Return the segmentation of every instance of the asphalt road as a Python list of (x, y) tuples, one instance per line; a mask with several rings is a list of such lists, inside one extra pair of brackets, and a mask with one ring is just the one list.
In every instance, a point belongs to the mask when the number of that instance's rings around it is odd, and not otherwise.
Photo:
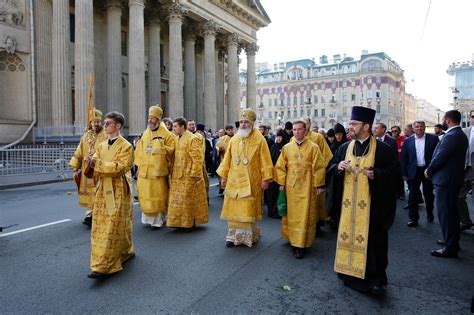
[[(211, 187), (210, 208), (210, 223), (189, 234), (166, 228), (154, 231), (141, 225), (139, 207), (135, 206), (134, 230), (133, 235), (137, 256), (126, 265), (123, 272), (105, 281), (99, 282), (85, 277), (89, 272), (90, 238), (89, 230), (81, 222), (84, 211), (78, 206), (73, 182), (0, 191), (0, 225), (20, 224), (0, 234), (0, 313), (196, 313), (200, 314), (215, 313), (379, 313), (468, 314), (474, 287), (474, 230), (462, 233), (460, 259), (443, 259), (430, 256), (429, 251), (437, 247), (435, 241), (441, 237), (438, 223), (427, 224), (422, 213), (419, 228), (406, 228), (407, 213), (400, 201), (396, 220), (390, 232), (389, 266), (388, 270), (389, 284), (386, 298), (379, 299), (353, 291), (343, 286), (333, 271), (336, 234), (326, 229), (323, 237), (317, 239), (310, 253), (302, 260), (297, 260), (292, 256), (287, 241), (280, 239), (280, 221), (265, 218), (261, 225), (262, 238), (256, 247), (225, 248), (226, 223), (219, 218), (223, 198), (217, 195), (217, 187)], [(62, 222), (14, 234), (9, 233), (58, 221)], [(292, 290), (283, 290), (285, 284)]]

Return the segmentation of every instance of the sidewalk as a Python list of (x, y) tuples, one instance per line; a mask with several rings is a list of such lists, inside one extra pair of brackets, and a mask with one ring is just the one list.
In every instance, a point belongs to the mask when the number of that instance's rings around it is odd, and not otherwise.
[(31, 186), (60, 182), (68, 181), (72, 180), (72, 170), (64, 173), (44, 173), (24, 175), (0, 176), (0, 190)]

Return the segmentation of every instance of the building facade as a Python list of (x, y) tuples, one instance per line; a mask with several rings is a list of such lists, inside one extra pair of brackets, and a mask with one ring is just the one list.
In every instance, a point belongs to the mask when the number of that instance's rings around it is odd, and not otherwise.
[(402, 124), (401, 128), (403, 131), (403, 126), (407, 124), (412, 124), (416, 119), (417, 121), (417, 103), (416, 99), (412, 94), (408, 93), (405, 94), (404, 107), (404, 124)]
[(443, 111), (426, 100), (421, 98), (415, 98), (417, 113), (417, 117), (416, 115), (417, 120), (423, 120), (427, 127), (433, 127), (437, 124), (441, 122), (444, 116), (444, 112)]
[(458, 93), (456, 100), (453, 100), (452, 107), (462, 112), (462, 126), (469, 126), (469, 115), (470, 111), (474, 110), (474, 53), (471, 61), (461, 62), (452, 63), (448, 68), (447, 72), (452, 78), (451, 90), (455, 90), (459, 92)]
[[(312, 118), (314, 124), (322, 128), (330, 128), (339, 122), (347, 126), (351, 112), (351, 107), (356, 105), (369, 107), (376, 110), (376, 122), (383, 122), (390, 126), (404, 124), (405, 120), (405, 84), (404, 73), (400, 66), (385, 53), (370, 53), (364, 51), (358, 59), (335, 54), (330, 63), (327, 56), (321, 56), (318, 63), (310, 59), (299, 60), (274, 64), (272, 69), (263, 70), (257, 74), (257, 106), (259, 123), (267, 124), (274, 128), (284, 122), (308, 116)], [(241, 107), (246, 106), (249, 100), (246, 92), (247, 72), (241, 72)]]
[[(161, 104), (167, 117), (184, 116), (204, 123), (213, 130), (237, 119), (240, 107), (239, 92), (239, 53), (245, 49), (248, 69), (255, 69), (255, 55), (258, 49), (256, 38), (257, 30), (270, 24), (270, 20), (259, 0), (81, 0), (0, 0), (0, 143), (8, 143), (22, 137), (35, 127), (37, 131), (76, 135), (82, 133), (86, 124), (89, 95), (89, 78), (92, 74), (94, 79), (92, 103), (102, 111), (118, 110), (127, 116), (126, 134), (139, 135), (146, 126), (147, 108), (154, 104)], [(255, 76), (249, 76), (247, 93), (250, 104), (256, 104)]]

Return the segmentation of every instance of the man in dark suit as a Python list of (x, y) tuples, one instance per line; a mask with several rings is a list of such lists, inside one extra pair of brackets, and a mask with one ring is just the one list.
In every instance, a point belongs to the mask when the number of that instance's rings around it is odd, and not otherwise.
[(377, 123), (375, 126), (374, 131), (374, 135), (376, 139), (385, 143), (391, 148), (395, 159), (398, 161), (398, 147), (395, 139), (394, 139), (390, 136), (386, 134), (387, 130), (387, 126), (383, 123)]
[(409, 221), (407, 224), (408, 227), (414, 227), (418, 226), (419, 215), (418, 210), (418, 201), (421, 193), (419, 189), (421, 183), (423, 186), (423, 195), (426, 203), (427, 221), (431, 223), (434, 219), (433, 213), (434, 203), (433, 183), (424, 176), (424, 172), (429, 164), (431, 163), (432, 157), (439, 140), (437, 136), (432, 134), (426, 134), (425, 131), (426, 126), (424, 121), (419, 120), (413, 123), (415, 135), (406, 139), (403, 145), (401, 159), (400, 159), (402, 178), (407, 182), (409, 190), (409, 196), (408, 200), (409, 206)]
[(474, 111), (470, 111), (470, 127), (464, 128), (463, 131), (468, 139), (469, 144), (468, 149), (466, 153), (465, 168), (464, 182), (462, 187), (459, 193), (458, 200), (458, 210), (460, 218), (460, 227), (461, 231), (469, 229), (473, 226), (473, 224), (469, 214), (469, 210), (468, 206), (466, 202), (466, 197), (468, 193), (473, 187), (472, 182), (474, 179), (474, 117)]
[(457, 257), (459, 249), (460, 228), (459, 224), (460, 220), (457, 205), (457, 198), (464, 181), (466, 151), (468, 147), (468, 140), (466, 136), (459, 125), (461, 120), (461, 115), (459, 111), (453, 110), (446, 112), (442, 123), (448, 128), (444, 136), (436, 148), (431, 163), (425, 171), (425, 177), (432, 180), (435, 186), (436, 196), (436, 205), (443, 238), (444, 239), (437, 243), (445, 247), (440, 249), (431, 251), (432, 255), (438, 257)]

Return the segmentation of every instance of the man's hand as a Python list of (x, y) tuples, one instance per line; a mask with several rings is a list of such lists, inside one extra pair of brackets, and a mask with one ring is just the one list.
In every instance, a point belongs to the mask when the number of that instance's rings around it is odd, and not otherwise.
[(402, 176), (402, 178), (404, 181), (408, 181), (408, 177), (406, 176)]
[(427, 169), (424, 171), (424, 175), (426, 179), (427, 178), (429, 180), (431, 180), (432, 179), (430, 175), (428, 174)]
[(81, 169), (80, 169), (73, 171), (73, 177), (76, 178), (74, 177), (79, 177), (81, 174)]
[(374, 180), (374, 170), (372, 169), (370, 169), (366, 171), (366, 173), (367, 177), (371, 180)]
[(269, 184), (268, 182), (264, 181), (263, 182), (262, 180), (261, 185), (262, 190), (266, 190), (268, 188)]
[(341, 172), (346, 170), (349, 165), (351, 161), (349, 160), (343, 160), (345, 161), (341, 161), (338, 165), (338, 170)]
[(286, 186), (280, 186), (279, 189), (280, 191), (284, 191), (285, 187)]
[(225, 188), (226, 187), (227, 179), (225, 178), (221, 178), (221, 188)]
[(317, 190), (316, 194), (317, 192), (317, 196), (318, 195), (324, 194), (326, 190), (325, 187), (326, 186), (321, 186), (323, 187), (318, 187)]

